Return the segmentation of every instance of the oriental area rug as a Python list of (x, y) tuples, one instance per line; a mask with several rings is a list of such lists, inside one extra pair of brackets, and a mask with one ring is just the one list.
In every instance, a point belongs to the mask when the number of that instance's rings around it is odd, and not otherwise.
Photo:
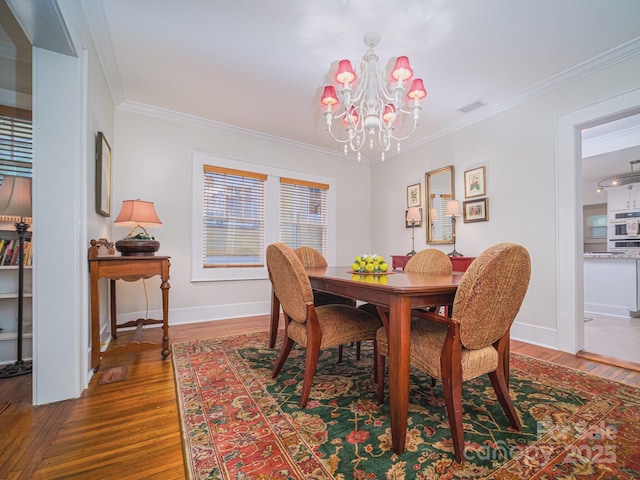
[(280, 349), (267, 349), (267, 333), (261, 333), (174, 344), (172, 350), (186, 464), (190, 479), (253, 479), (270, 480), (293, 479), (442, 479), (456, 478), (521, 479), (640, 479), (640, 389), (512, 353), (510, 391), (523, 425), (522, 432), (511, 430), (486, 376), (463, 383), (465, 463), (456, 464), (440, 381), (432, 388), (430, 378), (412, 369), (408, 427), (405, 453), (398, 456), (391, 449), (389, 401), (379, 407), (376, 402), (376, 389), (372, 377), (372, 342), (363, 342), (361, 360), (355, 359), (355, 347), (346, 346), (343, 362), (337, 362), (337, 349), (322, 351), (307, 408), (298, 408), (304, 365), (304, 349), (295, 345), (277, 380), (271, 379), (272, 367)]

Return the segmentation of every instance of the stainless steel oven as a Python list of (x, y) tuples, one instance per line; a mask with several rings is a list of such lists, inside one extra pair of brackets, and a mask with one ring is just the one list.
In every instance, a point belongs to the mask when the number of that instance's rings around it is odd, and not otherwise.
[(609, 215), (608, 236), (608, 250), (614, 252), (627, 251), (633, 249), (640, 249), (640, 211), (626, 211), (615, 213), (611, 211)]

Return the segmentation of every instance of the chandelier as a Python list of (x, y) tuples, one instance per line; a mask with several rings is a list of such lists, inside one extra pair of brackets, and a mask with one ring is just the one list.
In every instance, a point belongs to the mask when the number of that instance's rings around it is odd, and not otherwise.
[[(329, 85), (324, 87), (321, 103), (325, 106), (323, 113), (326, 120), (328, 132), (335, 141), (344, 144), (344, 154), (348, 154), (349, 148), (356, 153), (359, 162), (361, 158), (361, 150), (366, 143), (372, 151), (376, 140), (382, 151), (380, 160), (384, 161), (385, 153), (390, 149), (392, 140), (397, 140), (397, 152), (400, 153), (400, 141), (409, 138), (415, 131), (422, 107), (420, 102), (427, 94), (421, 78), (413, 78), (413, 71), (406, 56), (397, 57), (388, 86), (384, 71), (378, 68), (378, 57), (373, 50), (380, 40), (378, 33), (367, 33), (364, 37), (364, 42), (369, 48), (363, 57), (360, 67), (361, 72), (358, 78), (349, 60), (341, 60), (335, 77), (338, 93), (335, 86)], [(340, 127), (345, 130), (335, 133), (332, 127), (334, 117), (340, 121)], [(405, 99), (405, 94), (407, 85), (411, 85)]]

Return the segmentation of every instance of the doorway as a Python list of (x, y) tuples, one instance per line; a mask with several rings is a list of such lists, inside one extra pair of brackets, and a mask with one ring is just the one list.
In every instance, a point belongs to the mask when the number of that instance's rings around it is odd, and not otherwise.
[[(625, 316), (622, 311), (614, 314), (610, 310), (617, 301), (600, 298), (600, 306), (589, 297), (598, 282), (607, 282), (607, 279), (594, 277), (594, 268), (598, 268), (606, 262), (613, 268), (640, 265), (640, 256), (635, 252), (626, 252), (624, 256), (632, 256), (638, 260), (605, 258), (608, 250), (606, 235), (606, 223), (602, 226), (601, 220), (606, 219), (607, 211), (608, 191), (603, 188), (598, 188), (598, 181), (616, 175), (630, 173), (631, 162), (640, 159), (640, 114), (632, 111), (625, 116), (613, 119), (605, 118), (602, 122), (581, 131), (582, 156), (582, 172), (581, 176), (583, 221), (583, 252), (590, 257), (582, 262), (589, 262), (588, 268), (583, 264), (584, 279), (589, 284), (585, 286), (584, 323), (584, 348), (577, 355), (617, 365), (626, 366), (640, 370), (640, 318)], [(636, 305), (640, 298), (637, 286), (635, 298), (628, 300), (634, 305), (633, 310), (640, 310)], [(606, 291), (606, 284), (597, 289), (601, 292)], [(636, 281), (639, 277), (637, 273), (630, 281)], [(603, 227), (605, 236), (603, 244), (602, 237)], [(609, 283), (616, 281), (609, 279)]]

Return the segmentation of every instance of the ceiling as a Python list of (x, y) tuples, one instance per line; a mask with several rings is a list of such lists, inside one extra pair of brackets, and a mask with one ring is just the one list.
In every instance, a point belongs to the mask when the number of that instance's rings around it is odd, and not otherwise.
[[(407, 55), (417, 76), (423, 77), (428, 93), (416, 138), (424, 138), (501, 108), (542, 91), (626, 52), (613, 50), (631, 41), (640, 50), (640, 3), (636, 0), (484, 0), (480, 2), (437, 0), (288, 0), (215, 2), (210, 0), (103, 0), (83, 3), (116, 99), (154, 106), (333, 151), (342, 151), (326, 132), (319, 101), (323, 85), (331, 82), (339, 59), (349, 58), (355, 67), (366, 50), (362, 36), (371, 30), (380, 33), (381, 41), (376, 50), (385, 68), (399, 55)], [(465, 116), (458, 109), (479, 100), (487, 105)]]
[[(525, 101), (640, 50), (640, 4), (639, 0), (486, 0), (480, 1), (442, 0), (235, 0), (226, 2), (205, 0), (94, 0), (80, 3), (87, 18), (116, 103), (151, 106), (192, 116), (268, 136), (341, 153), (341, 148), (327, 134), (319, 102), (323, 86), (331, 82), (339, 59), (348, 58), (356, 68), (366, 49), (362, 36), (371, 30), (382, 35), (376, 51), (387, 70), (398, 55), (408, 55), (416, 75), (423, 79), (428, 92), (416, 134), (402, 145), (405, 152), (437, 136)], [(486, 105), (466, 114), (459, 109), (478, 100)], [(379, 152), (363, 153), (368, 161), (378, 161)]]

